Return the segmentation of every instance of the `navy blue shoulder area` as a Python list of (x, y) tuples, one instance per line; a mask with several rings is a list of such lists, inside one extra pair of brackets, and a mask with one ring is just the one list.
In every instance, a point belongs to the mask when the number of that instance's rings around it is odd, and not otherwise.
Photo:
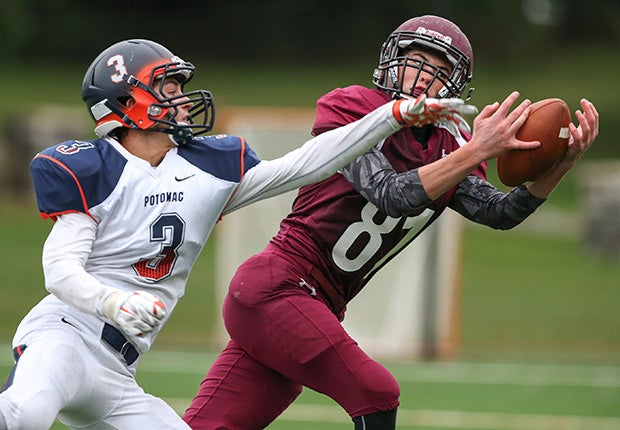
[(233, 182), (239, 182), (244, 174), (259, 163), (260, 159), (254, 151), (248, 146), (243, 138), (237, 136), (221, 135), (215, 135), (213, 136), (203, 136), (195, 138), (187, 145), (179, 148), (178, 154), (193, 165), (206, 172), (218, 178)]
[(77, 211), (89, 214), (89, 209), (105, 200), (116, 186), (126, 164), (127, 160), (108, 142), (102, 139), (90, 141), (67, 141), (46, 149), (35, 156), (30, 165), (35, 192), (39, 209), (42, 215), (52, 217), (64, 213)]

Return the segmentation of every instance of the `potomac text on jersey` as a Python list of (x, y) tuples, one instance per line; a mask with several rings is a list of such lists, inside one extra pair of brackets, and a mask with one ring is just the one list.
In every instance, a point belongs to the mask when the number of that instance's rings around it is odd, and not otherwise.
[(178, 202), (183, 201), (184, 193), (181, 191), (177, 192), (175, 191), (173, 192), (168, 192), (156, 194), (145, 196), (144, 201), (144, 207), (150, 206), (154, 206), (162, 203), (171, 202)]

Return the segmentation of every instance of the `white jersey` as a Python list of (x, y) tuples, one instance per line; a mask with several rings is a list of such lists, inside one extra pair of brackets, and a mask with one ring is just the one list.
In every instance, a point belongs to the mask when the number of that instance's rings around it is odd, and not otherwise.
[[(91, 252), (83, 268), (105, 285), (123, 290), (142, 290), (151, 292), (161, 298), (171, 312), (184, 292), (185, 285), (193, 265), (222, 211), (245, 172), (258, 164), (258, 158), (244, 143), (242, 138), (227, 136), (197, 138), (185, 147), (171, 149), (157, 168), (126, 151), (122, 145), (111, 139), (66, 142), (46, 150), (36, 156), (31, 165), (38, 203), (43, 217), (54, 217), (71, 212), (84, 212), (97, 223), (96, 233)], [(140, 351), (148, 349), (154, 334), (132, 339)], [(71, 308), (65, 308), (63, 312), (71, 313)]]

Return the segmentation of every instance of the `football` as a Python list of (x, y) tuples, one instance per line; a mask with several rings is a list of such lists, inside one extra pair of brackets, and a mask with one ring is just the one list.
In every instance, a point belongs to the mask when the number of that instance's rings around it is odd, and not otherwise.
[(558, 98), (548, 98), (533, 103), (528, 118), (516, 134), (517, 139), (524, 141), (540, 141), (541, 145), (537, 148), (526, 150), (510, 150), (497, 158), (497, 172), (502, 183), (508, 186), (517, 186), (527, 182), (534, 181), (546, 174), (566, 153), (570, 133), (568, 126), (571, 120), (570, 110), (566, 102)]

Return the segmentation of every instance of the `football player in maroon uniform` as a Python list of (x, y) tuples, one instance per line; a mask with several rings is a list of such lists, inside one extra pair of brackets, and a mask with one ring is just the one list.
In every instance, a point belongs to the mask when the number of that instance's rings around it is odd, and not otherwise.
[[(520, 94), (514, 91), (501, 103), (488, 104), (475, 119), (473, 137), (465, 130), (457, 130), (437, 124), (406, 128), (389, 137), (377, 147), (326, 180), (300, 189), (290, 214), (281, 222), (279, 231), (262, 252), (247, 259), (233, 277), (224, 303), (223, 318), (231, 339), (206, 376), (184, 418), (194, 430), (219, 429), (264, 429), (295, 400), (304, 386), (333, 398), (352, 418), (356, 430), (394, 430), (400, 389), (390, 372), (364, 352), (341, 325), (347, 303), (359, 293), (374, 274), (441, 215), (448, 206), (470, 220), (497, 229), (511, 229), (533, 213), (592, 142), (598, 131), (598, 116), (592, 104), (582, 99), (583, 112), (578, 112), (579, 126), (570, 125), (571, 139), (567, 155), (548, 177), (504, 193), (486, 181), (486, 161), (512, 148), (538, 145), (518, 141), (514, 135), (527, 118), (530, 103), (527, 99), (510, 111)], [(357, 119), (395, 98), (415, 98), (423, 94), (432, 98), (461, 97), (472, 77), (473, 53), (467, 37), (454, 23), (437, 16), (421, 16), (406, 21), (391, 34), (383, 45), (378, 66), (372, 79), (377, 89), (354, 86), (336, 89), (319, 99), (313, 133), (317, 135)]]

